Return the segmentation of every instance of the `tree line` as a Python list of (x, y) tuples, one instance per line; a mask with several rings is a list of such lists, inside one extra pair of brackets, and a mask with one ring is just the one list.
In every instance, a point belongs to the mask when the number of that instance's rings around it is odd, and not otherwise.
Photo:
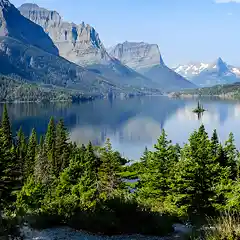
[[(5, 105), (0, 128), (0, 170), (1, 222), (14, 216), (19, 216), (30, 224), (36, 224), (42, 227), (47, 227), (57, 224), (64, 224), (76, 228), (105, 234), (132, 233), (152, 234), (163, 235), (172, 231), (172, 223), (185, 220), (194, 222), (196, 218), (205, 218), (205, 216), (215, 216), (227, 210), (239, 212), (240, 201), (239, 192), (239, 171), (240, 155), (234, 143), (234, 135), (230, 133), (228, 140), (222, 145), (215, 130), (210, 138), (203, 125), (191, 134), (187, 143), (182, 147), (167, 140), (167, 133), (163, 130), (152, 151), (146, 149), (138, 162), (131, 164), (113, 149), (108, 139), (103, 147), (95, 147), (91, 143), (79, 146), (70, 141), (63, 120), (56, 121), (51, 117), (45, 136), (38, 136), (34, 129), (29, 137), (25, 137), (21, 128), (16, 135), (12, 134), (10, 121)], [(134, 184), (129, 183), (129, 179), (136, 179)]]

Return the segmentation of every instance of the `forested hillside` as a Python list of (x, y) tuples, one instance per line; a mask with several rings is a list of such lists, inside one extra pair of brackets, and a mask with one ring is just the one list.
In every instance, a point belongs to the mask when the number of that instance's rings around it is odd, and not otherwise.
[(238, 83), (222, 85), (218, 85), (211, 87), (200, 88), (194, 89), (183, 90), (183, 91), (171, 93), (170, 95), (175, 97), (186, 96), (213, 96), (223, 98), (236, 99), (240, 99), (240, 83), (236, 82)]

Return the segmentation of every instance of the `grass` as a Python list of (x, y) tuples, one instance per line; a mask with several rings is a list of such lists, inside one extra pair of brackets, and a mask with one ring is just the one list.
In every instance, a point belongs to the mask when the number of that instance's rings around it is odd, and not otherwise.
[(231, 213), (228, 212), (223, 214), (219, 217), (215, 219), (208, 219), (208, 226), (204, 227), (202, 231), (203, 238), (198, 238), (196, 239), (213, 240), (239, 240), (240, 238), (240, 216), (239, 214)]

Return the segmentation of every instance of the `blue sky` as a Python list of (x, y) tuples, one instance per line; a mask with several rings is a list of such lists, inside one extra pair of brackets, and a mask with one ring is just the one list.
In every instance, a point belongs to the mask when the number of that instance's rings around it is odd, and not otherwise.
[(59, 12), (65, 20), (77, 23), (84, 22), (94, 26), (105, 46), (107, 47), (126, 40), (131, 41), (143, 41), (151, 43), (157, 43), (167, 65), (172, 66), (193, 61), (211, 62), (220, 56), (227, 62), (240, 67), (240, 0), (233, 1), (221, 0), (31, 0), (27, 1), (23, 0), (10, 0), (15, 6), (19, 6), (25, 2), (32, 2), (49, 9), (53, 9)]

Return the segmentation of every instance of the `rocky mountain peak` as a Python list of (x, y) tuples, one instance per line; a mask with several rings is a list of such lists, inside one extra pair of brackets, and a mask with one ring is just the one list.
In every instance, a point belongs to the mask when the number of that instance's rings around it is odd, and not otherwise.
[(125, 42), (118, 44), (113, 48), (111, 49), (110, 54), (112, 56), (118, 59), (123, 63), (128, 66), (134, 69), (147, 68), (157, 65), (162, 64), (164, 64), (163, 60), (161, 56), (159, 48), (157, 44), (150, 44), (143, 42), (131, 42), (125, 41)]
[(11, 3), (7, 0), (0, 0), (0, 6), (1, 8), (6, 7), (11, 7)]
[(49, 36), (44, 32), (42, 28), (23, 17), (17, 9), (7, 0), (0, 0), (0, 37), (11, 37), (24, 43), (40, 48), (45, 51), (58, 56), (58, 51)]
[(111, 59), (110, 58), (103, 45), (96, 30), (91, 26), (83, 22), (80, 24), (71, 23), (63, 21), (63, 20), (58, 12), (45, 9), (35, 5), (29, 4), (23, 4), (19, 9), (22, 15), (29, 19), (35, 23), (41, 26), (44, 30), (51, 38), (59, 50), (59, 54), (63, 57), (77, 64), (82, 65), (86, 65), (98, 63), (103, 63)]
[(228, 71), (229, 71), (227, 63), (223, 61), (221, 57), (218, 57), (214, 62), (212, 65), (213, 68), (218, 70), (220, 74), (221, 73), (224, 73)]

